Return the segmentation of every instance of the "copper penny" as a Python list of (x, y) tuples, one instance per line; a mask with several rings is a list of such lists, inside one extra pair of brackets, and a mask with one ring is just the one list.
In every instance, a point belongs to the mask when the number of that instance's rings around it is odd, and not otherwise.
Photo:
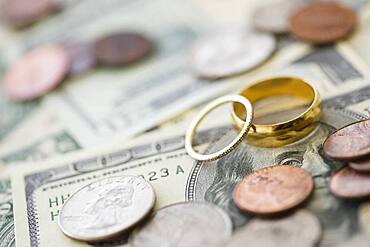
[(368, 159), (356, 161), (352, 161), (347, 164), (353, 169), (359, 172), (370, 172), (370, 158), (368, 158)]
[(1, 13), (1, 19), (6, 23), (11, 26), (18, 27), (24, 27), (29, 25), (35, 22), (49, 14), (54, 8), (54, 0), (6, 0), (3, 1), (0, 9)]
[(34, 99), (45, 94), (55, 88), (64, 78), (68, 72), (69, 64), (69, 59), (67, 53), (63, 47), (56, 45), (47, 45), (34, 49), (9, 68), (4, 77), (4, 85), (7, 96), (12, 99), (18, 101)]
[(308, 198), (313, 189), (313, 180), (310, 174), (302, 168), (283, 165), (276, 166), (268, 167), (258, 170), (251, 174), (246, 176), (235, 188), (233, 194), (234, 201), (239, 208), (248, 212), (258, 214), (272, 214), (288, 210), (298, 205)]
[(356, 25), (356, 14), (349, 8), (333, 2), (322, 2), (308, 5), (297, 12), (290, 18), (290, 29), (292, 33), (297, 39), (316, 44), (324, 44), (333, 42), (346, 37), (353, 31)]
[(370, 196), (370, 174), (362, 173), (358, 172), (347, 166), (342, 169), (332, 176), (330, 183), (330, 189), (332, 193), (339, 197), (348, 198), (361, 198)]
[(64, 47), (69, 55), (70, 63), (69, 71), (69, 75), (73, 76), (82, 74), (87, 72), (93, 68), (96, 64), (96, 59), (94, 51), (94, 47), (93, 44), (86, 42), (82, 42), (78, 43), (68, 43), (64, 45)]
[(125, 65), (133, 63), (138, 61), (145, 57), (152, 51), (153, 47), (152, 43), (149, 39), (145, 37), (140, 34), (134, 33), (117, 33), (104, 37), (96, 42), (95, 46), (95, 50), (97, 58), (99, 63), (103, 65), (114, 66)]
[(325, 154), (331, 158), (335, 159), (344, 160), (354, 160), (363, 158), (370, 154), (370, 119), (366, 119), (368, 120), (364, 120), (350, 124), (338, 130), (329, 136), (325, 141), (323, 147)]

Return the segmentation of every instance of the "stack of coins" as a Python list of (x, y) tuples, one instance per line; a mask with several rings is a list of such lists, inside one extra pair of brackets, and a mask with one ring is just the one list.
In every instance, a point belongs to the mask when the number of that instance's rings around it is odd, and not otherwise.
[(40, 46), (32, 50), (8, 69), (4, 78), (4, 85), (7, 96), (14, 101), (23, 101), (35, 99), (46, 94), (58, 86), (65, 78), (80, 75), (85, 73), (97, 66), (118, 66), (122, 67), (130, 65), (143, 59), (153, 50), (153, 44), (151, 40), (140, 34), (131, 32), (122, 32), (108, 35), (94, 42), (57, 44)]
[(324, 143), (323, 148), (325, 153), (329, 158), (345, 162), (347, 165), (332, 176), (330, 183), (330, 188), (333, 194), (339, 197), (346, 198), (361, 198), (370, 196), (370, 119), (365, 120), (353, 123), (338, 130), (329, 136)]

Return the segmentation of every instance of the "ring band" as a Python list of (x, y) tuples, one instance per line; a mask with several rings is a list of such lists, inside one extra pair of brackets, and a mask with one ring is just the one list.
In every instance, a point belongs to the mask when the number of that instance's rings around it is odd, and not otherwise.
[[(293, 96), (305, 100), (309, 105), (305, 111), (297, 116), (289, 120), (272, 124), (252, 124), (252, 132), (251, 130), (245, 139), (250, 143), (256, 146), (265, 147), (280, 147), (294, 142), (308, 135), (315, 127), (320, 118), (322, 110), (321, 107), (321, 99), (316, 89), (307, 82), (299, 78), (289, 77), (276, 77), (260, 81), (242, 90), (239, 94), (249, 99), (252, 104), (256, 103), (258, 101), (276, 96)], [(244, 123), (243, 111), (240, 105), (233, 103), (232, 116), (236, 129), (241, 129)]]
[[(202, 109), (195, 117), (187, 130), (185, 138), (185, 147), (188, 154), (193, 158), (200, 161), (210, 161), (215, 160), (226, 155), (236, 148), (247, 134), (250, 128), (252, 122), (253, 116), (253, 110), (252, 105), (249, 100), (242, 96), (238, 95), (226, 95), (215, 100), (211, 102)], [(241, 125), (240, 132), (236, 138), (224, 148), (214, 153), (210, 154), (200, 154), (196, 152), (193, 148), (192, 142), (197, 128), (200, 123), (205, 117), (211, 111), (219, 106), (229, 102), (237, 102), (243, 105), (245, 109), (246, 115), (246, 119)]]

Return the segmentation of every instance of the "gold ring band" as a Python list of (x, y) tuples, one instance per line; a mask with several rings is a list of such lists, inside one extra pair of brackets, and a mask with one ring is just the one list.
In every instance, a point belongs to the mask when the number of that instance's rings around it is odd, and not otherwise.
[[(252, 131), (249, 132), (245, 139), (250, 143), (256, 146), (265, 147), (280, 147), (295, 142), (309, 134), (315, 127), (320, 118), (322, 110), (321, 107), (321, 99), (316, 89), (307, 82), (299, 78), (289, 77), (276, 77), (260, 81), (243, 89), (239, 94), (249, 99), (252, 104), (264, 99), (266, 99), (277, 96), (293, 96), (305, 100), (309, 106), (304, 112), (293, 118), (286, 121), (270, 124), (252, 124)], [(233, 103), (232, 117), (234, 122), (234, 126), (240, 130), (244, 123), (243, 110), (239, 104)]]
[[(231, 152), (243, 139), (248, 132), (250, 128), (252, 122), (253, 116), (253, 110), (252, 105), (248, 99), (239, 95), (226, 95), (215, 100), (211, 102), (202, 109), (195, 117), (191, 123), (186, 133), (185, 140), (185, 147), (188, 154), (193, 158), (200, 161), (210, 161), (215, 160), (224, 156)], [(205, 117), (211, 111), (219, 106), (229, 102), (237, 102), (244, 106), (246, 115), (246, 118), (241, 125), (240, 132), (234, 140), (222, 149), (214, 153), (210, 154), (200, 154), (196, 152), (193, 148), (192, 142), (197, 128), (200, 123)]]

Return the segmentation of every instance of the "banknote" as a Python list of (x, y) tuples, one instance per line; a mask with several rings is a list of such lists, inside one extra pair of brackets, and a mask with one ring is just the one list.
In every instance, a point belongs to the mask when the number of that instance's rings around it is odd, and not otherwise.
[(0, 246), (15, 246), (15, 238), (14, 223), (13, 206), (12, 197), (11, 182), (9, 177), (7, 178), (2, 177), (0, 180)]

